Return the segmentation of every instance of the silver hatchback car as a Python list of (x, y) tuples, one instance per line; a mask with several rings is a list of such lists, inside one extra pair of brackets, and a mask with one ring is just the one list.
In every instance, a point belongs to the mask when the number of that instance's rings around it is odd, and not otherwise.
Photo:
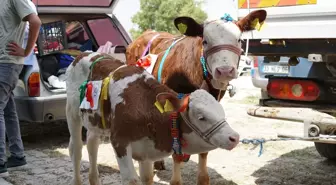
[(84, 1), (80, 0), (55, 1), (45, 0), (32, 0), (37, 7), (37, 11), (42, 22), (39, 38), (34, 51), (35, 55), (31, 58), (28, 64), (25, 64), (14, 92), (18, 115), (21, 122), (31, 122), (38, 123), (65, 120), (66, 91), (64, 75), (66, 69), (73, 59), (82, 52), (88, 50), (95, 51), (108, 41), (113, 43), (114, 52), (123, 54), (125, 55), (126, 48), (131, 41), (129, 36), (115, 16), (109, 16), (112, 12), (118, 1), (116, 0), (88, 0)]

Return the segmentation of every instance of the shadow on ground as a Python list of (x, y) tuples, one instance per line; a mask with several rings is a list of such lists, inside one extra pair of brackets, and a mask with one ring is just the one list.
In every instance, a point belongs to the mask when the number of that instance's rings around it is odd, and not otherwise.
[[(67, 130), (62, 128), (62, 132), (56, 131), (40, 134), (36, 136), (31, 135), (23, 138), (26, 151), (27, 160), (30, 166), (27, 170), (22, 171), (12, 172), (10, 176), (6, 180), (16, 185), (49, 185), (70, 184), (72, 179), (72, 164), (69, 156), (62, 153), (56, 150), (58, 148), (65, 148), (68, 146), (69, 134)], [(121, 179), (117, 164), (113, 165), (103, 165), (99, 164), (100, 179), (102, 180), (102, 184), (107, 185), (114, 185), (121, 184)], [(183, 185), (192, 185), (196, 184), (197, 174), (197, 163), (190, 161), (184, 165), (182, 172), (182, 177), (184, 181)], [(155, 185), (169, 184), (171, 176), (172, 163), (172, 159), (169, 158), (165, 160), (167, 170), (156, 172), (156, 181)], [(214, 169), (208, 168), (209, 173), (212, 185), (237, 185), (236, 183), (226, 180), (218, 173)], [(81, 173), (83, 181), (83, 185), (88, 185), (89, 162), (85, 160), (82, 160), (81, 165)]]
[[(186, 185), (195, 185), (197, 180), (197, 175), (198, 163), (195, 162), (190, 160), (186, 163), (183, 166), (182, 171), (181, 169), (183, 184)], [(210, 184), (213, 185), (238, 185), (232, 181), (226, 179), (214, 169), (208, 167), (208, 171), (210, 178)], [(170, 158), (165, 160), (165, 163), (167, 170), (161, 171), (157, 171), (156, 174), (158, 178), (162, 181), (169, 182), (171, 177), (172, 171), (173, 160)]]
[(278, 158), (271, 161), (266, 165), (254, 172), (252, 175), (257, 178), (255, 183), (259, 185), (281, 185), (285, 184), (292, 185), (336, 185), (336, 162), (332, 161), (326, 160), (319, 155), (314, 147), (308, 147), (306, 148), (292, 151), (283, 155)]

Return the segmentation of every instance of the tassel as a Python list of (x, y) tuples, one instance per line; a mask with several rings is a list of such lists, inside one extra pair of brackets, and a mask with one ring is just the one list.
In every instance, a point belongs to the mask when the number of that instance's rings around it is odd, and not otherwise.
[(86, 96), (87, 100), (90, 104), (90, 107), (93, 108), (94, 104), (92, 95), (93, 87), (91, 82), (90, 81), (87, 85), (87, 91)]
[(186, 154), (183, 154), (183, 162), (188, 162), (190, 158), (190, 155)]
[(152, 56), (148, 55), (144, 58), (138, 59), (136, 63), (137, 66), (142, 67), (149, 67), (151, 64), (151, 57)]
[(88, 81), (84, 81), (79, 88), (80, 94), (80, 104), (82, 102), (85, 96), (85, 92)]

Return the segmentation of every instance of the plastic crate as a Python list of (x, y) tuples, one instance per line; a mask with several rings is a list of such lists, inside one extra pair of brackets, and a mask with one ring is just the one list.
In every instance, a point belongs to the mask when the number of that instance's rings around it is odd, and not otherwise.
[(61, 51), (62, 50), (67, 49), (67, 45), (66, 28), (65, 30), (66, 25), (64, 21), (58, 21), (56, 22), (46, 23), (41, 26), (39, 35), (38, 40), (38, 51), (40, 56), (41, 56)]

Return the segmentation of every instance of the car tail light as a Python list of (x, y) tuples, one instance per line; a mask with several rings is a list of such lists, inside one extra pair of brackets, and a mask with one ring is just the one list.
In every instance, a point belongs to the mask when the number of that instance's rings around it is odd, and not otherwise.
[(278, 99), (296, 100), (305, 101), (313, 101), (317, 99), (319, 97), (320, 91), (319, 87), (315, 82), (307, 80), (298, 80), (278, 79), (270, 79), (270, 80), (267, 86), (268, 95), (273, 98)]
[(253, 61), (254, 59), (253, 64), (254, 68), (257, 68), (258, 66), (258, 57), (256, 55), (254, 58), (253, 56)]
[(34, 72), (32, 73), (31, 73), (28, 79), (28, 95), (31, 97), (35, 97), (40, 96), (40, 74), (38, 72)]

